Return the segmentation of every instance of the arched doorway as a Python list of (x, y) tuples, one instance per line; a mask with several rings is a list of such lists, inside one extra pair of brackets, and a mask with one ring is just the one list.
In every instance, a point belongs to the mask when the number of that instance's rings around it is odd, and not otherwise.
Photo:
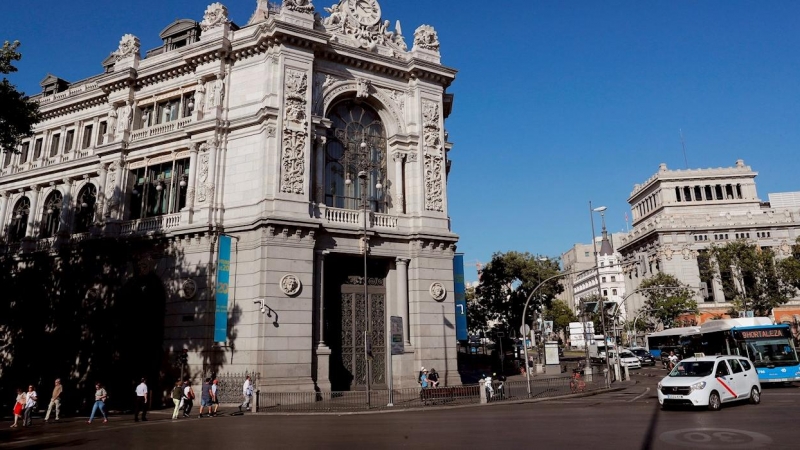
[(334, 106), (328, 116), (332, 123), (332, 127), (328, 131), (325, 155), (324, 182), (325, 204), (329, 207), (348, 209), (363, 209), (362, 200), (365, 196), (370, 211), (384, 213), (387, 208), (385, 189), (387, 181), (387, 142), (385, 129), (377, 112), (365, 103), (346, 100)]
[(63, 200), (63, 196), (60, 191), (56, 190), (49, 194), (45, 202), (42, 214), (41, 223), (41, 238), (49, 238), (55, 236), (59, 229), (60, 218)]
[(28, 220), (30, 212), (30, 200), (26, 197), (22, 197), (17, 202), (12, 212), (12, 218), (9, 226), (8, 235), (9, 242), (20, 242), (25, 236), (27, 229)]
[(79, 192), (76, 204), (76, 210), (74, 228), (75, 233), (79, 233), (88, 231), (94, 222), (95, 209), (97, 193), (96, 187), (92, 184), (88, 183)]

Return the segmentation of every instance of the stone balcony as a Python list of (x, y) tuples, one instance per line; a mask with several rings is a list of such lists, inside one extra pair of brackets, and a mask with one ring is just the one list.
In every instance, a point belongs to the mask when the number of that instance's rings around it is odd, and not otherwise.
[(144, 234), (163, 233), (178, 227), (181, 225), (181, 213), (172, 214), (140, 219), (126, 221), (121, 223), (120, 228), (120, 235), (124, 236), (129, 235)]
[(131, 133), (130, 142), (134, 142), (168, 134), (177, 131), (181, 130), (192, 122), (192, 117), (186, 117), (184, 118), (156, 125), (149, 127), (136, 130)]
[[(323, 219), (323, 223), (335, 226), (344, 226), (350, 228), (362, 228), (364, 221), (364, 210), (356, 210), (328, 207), (324, 207), (324, 214), (321, 215)], [(378, 229), (397, 230), (399, 222), (398, 216), (389, 215), (389, 214), (377, 213), (369, 211), (367, 219), (367, 227), (373, 229)]]

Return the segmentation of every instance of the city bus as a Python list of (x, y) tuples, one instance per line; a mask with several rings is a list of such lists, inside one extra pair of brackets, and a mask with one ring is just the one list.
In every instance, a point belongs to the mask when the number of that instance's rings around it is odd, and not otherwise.
[(695, 334), (699, 332), (699, 327), (695, 326), (687, 327), (670, 328), (657, 332), (651, 333), (646, 336), (646, 348), (656, 359), (661, 357), (662, 348), (667, 352), (675, 350), (680, 347), (680, 340), (682, 336)]
[(745, 318), (714, 320), (702, 324), (698, 333), (688, 333), (681, 337), (680, 342), (686, 355), (701, 353), (708, 355), (735, 355), (744, 356), (751, 360), (756, 368), (760, 383), (782, 383), (800, 381), (800, 364), (789, 325), (783, 324), (773, 324), (771, 319), (764, 317)]

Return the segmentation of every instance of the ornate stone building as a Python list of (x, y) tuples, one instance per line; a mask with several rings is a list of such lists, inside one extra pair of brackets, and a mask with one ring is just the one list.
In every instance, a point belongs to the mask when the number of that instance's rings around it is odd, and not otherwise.
[[(726, 314), (731, 307), (730, 299), (725, 297), (721, 280), (731, 276), (730, 271), (710, 263), (706, 251), (712, 243), (723, 245), (734, 240), (744, 240), (763, 248), (771, 247), (779, 257), (790, 256), (793, 245), (800, 234), (800, 207), (796, 204), (776, 207), (760, 200), (757, 194), (755, 180), (757, 173), (738, 159), (734, 167), (710, 169), (669, 170), (665, 164), (661, 164), (658, 172), (644, 183), (636, 185), (628, 200), (633, 214), (633, 229), (623, 238), (618, 250), (622, 256), (627, 292), (634, 292), (643, 280), (660, 272), (671, 274), (690, 286), (697, 288), (696, 300), (700, 309), (699, 322)], [(800, 303), (795, 300), (773, 312), (776, 322), (796, 322), (800, 317)], [(629, 311), (632, 315), (641, 308), (645, 299), (641, 294), (634, 294), (628, 301)], [(715, 268), (711, 270), (701, 270), (701, 266)]]
[[(390, 366), (395, 387), (414, 387), (418, 366), (435, 367), (449, 384), (458, 383), (454, 322), (453, 259), (457, 237), (450, 228), (446, 187), (451, 146), (444, 126), (454, 99), (446, 90), (457, 72), (441, 64), (437, 32), (424, 24), (409, 37), (382, 17), (378, 1), (341, 0), (321, 14), (309, 0), (284, 0), (280, 7), (260, 0), (251, 20), (241, 27), (229, 21), (227, 8), (218, 2), (208, 6), (201, 21), (177, 20), (162, 32), (163, 45), (143, 54), (138, 38), (126, 33), (98, 76), (71, 83), (48, 75), (38, 99), (44, 116), (33, 137), (22, 142), (18, 154), (7, 154), (0, 173), (0, 212), (5, 256), (26, 267), (39, 254), (61, 261), (83, 244), (107, 249), (127, 243), (124, 267), (101, 267), (101, 274), (118, 270), (125, 286), (144, 276), (140, 293), (158, 291), (162, 297), (148, 313), (155, 334), (163, 335), (160, 372), (169, 371), (174, 356), (187, 348), (190, 375), (220, 371), (259, 371), (261, 390), (359, 389), (367, 383), (364, 331), (370, 330), (372, 387), (386, 386)], [(232, 236), (227, 342), (213, 343), (218, 239), (222, 234)], [(404, 353), (389, 357), (391, 316), (403, 318)], [(88, 283), (80, 298), (97, 299), (114, 294), (100, 280)], [(368, 301), (363, 296), (366, 269)]]

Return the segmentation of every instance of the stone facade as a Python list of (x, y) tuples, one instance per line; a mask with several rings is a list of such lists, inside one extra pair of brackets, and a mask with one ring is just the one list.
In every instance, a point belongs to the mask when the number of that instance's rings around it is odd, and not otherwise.
[[(337, 2), (323, 18), (309, 1), (285, 0), (280, 9), (261, 1), (247, 26), (233, 24), (224, 5), (210, 4), (199, 23), (183, 19), (164, 30), (164, 46), (142, 54), (137, 37), (126, 34), (105, 64), (105, 73), (70, 84), (51, 76), (43, 82), (44, 93), (38, 97), (44, 119), (0, 171), (0, 215), (5, 257), (23, 260), (36, 253), (51, 252), (53, 258), (80, 242), (127, 239), (156, 243), (166, 250), (140, 254), (134, 264), (158, 275), (164, 286), (164, 319), (164, 358), (188, 349), (191, 376), (213, 371), (259, 371), (261, 390), (360, 389), (364, 382), (363, 340), (357, 334), (371, 328), (373, 386), (386, 386), (386, 368), (391, 365), (395, 387), (415, 387), (418, 366), (435, 367), (449, 385), (458, 383), (454, 322), (453, 259), (457, 237), (450, 229), (446, 188), (448, 143), (444, 125), (454, 98), (446, 92), (457, 72), (440, 64), (439, 39), (431, 26), (419, 27), (408, 50), (399, 22), (393, 28), (382, 17), (376, 0), (366, 9), (352, 1)], [(227, 342), (212, 343), (218, 239), (222, 233), (233, 236)], [(405, 354), (387, 357), (389, 317), (403, 317)], [(362, 294), (365, 250), (367, 254), (369, 307)], [(141, 276), (134, 267), (126, 277)], [(60, 220), (50, 220), (56, 209)]]
[[(712, 243), (721, 244), (736, 240), (744, 240), (762, 247), (772, 247), (779, 257), (788, 255), (800, 232), (800, 206), (775, 207), (761, 201), (757, 194), (755, 180), (757, 173), (739, 159), (733, 168), (670, 170), (662, 163), (657, 173), (641, 185), (636, 185), (628, 200), (633, 212), (633, 229), (624, 237), (618, 249), (621, 254), (627, 292), (634, 292), (643, 280), (659, 272), (667, 273), (696, 288), (701, 322), (712, 317), (725, 314), (731, 307), (730, 299), (726, 299), (718, 275), (702, 279), (697, 260)], [(799, 312), (800, 302), (793, 301), (774, 311), (775, 320), (782, 321), (784, 316), (791, 317)], [(632, 315), (642, 307), (645, 297), (637, 293), (628, 300), (629, 311)]]

